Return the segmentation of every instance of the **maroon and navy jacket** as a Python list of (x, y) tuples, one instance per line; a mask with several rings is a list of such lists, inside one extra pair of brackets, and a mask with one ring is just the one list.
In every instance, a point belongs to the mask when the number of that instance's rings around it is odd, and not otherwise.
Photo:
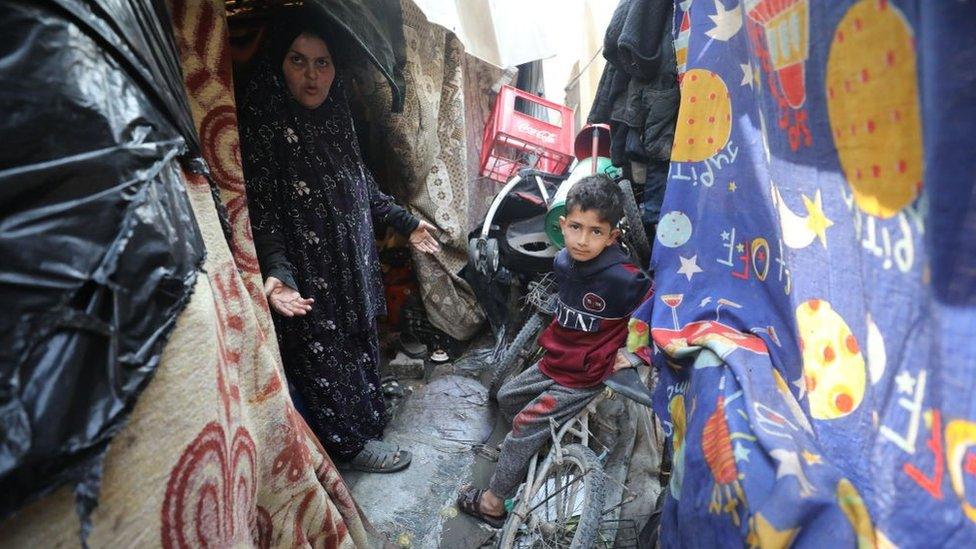
[(611, 374), (617, 350), (625, 345), (630, 315), (652, 292), (652, 282), (648, 275), (630, 261), (629, 257), (619, 245), (608, 246), (598, 257), (586, 262), (573, 261), (566, 248), (559, 252), (554, 260), (554, 272), (558, 287), (558, 303), (554, 321), (543, 331), (539, 341), (545, 353), (539, 364), (540, 370), (561, 385), (576, 388), (590, 387), (600, 384)]

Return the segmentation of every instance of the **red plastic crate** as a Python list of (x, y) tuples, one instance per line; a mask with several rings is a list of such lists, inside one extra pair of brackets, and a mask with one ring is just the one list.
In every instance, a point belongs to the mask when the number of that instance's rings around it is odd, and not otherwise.
[[(544, 99), (533, 94), (508, 86), (502, 86), (496, 98), (492, 114), (484, 129), (480, 162), (480, 175), (499, 182), (506, 182), (522, 168), (533, 168), (559, 175), (568, 168), (573, 158), (573, 109)], [(517, 98), (544, 108), (557, 123), (549, 122), (515, 110), (515, 102)]]

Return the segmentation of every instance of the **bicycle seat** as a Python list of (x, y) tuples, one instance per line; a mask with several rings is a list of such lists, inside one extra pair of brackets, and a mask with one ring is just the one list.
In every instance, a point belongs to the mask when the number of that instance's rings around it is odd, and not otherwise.
[(652, 392), (641, 379), (638, 370), (632, 367), (627, 367), (617, 371), (604, 381), (604, 385), (615, 392), (624, 396), (636, 402), (648, 407), (652, 407)]

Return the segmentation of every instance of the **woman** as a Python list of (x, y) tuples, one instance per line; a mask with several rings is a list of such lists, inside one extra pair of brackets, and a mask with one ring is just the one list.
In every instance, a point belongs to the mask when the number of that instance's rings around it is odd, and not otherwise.
[(331, 455), (364, 472), (393, 472), (407, 467), (411, 454), (379, 440), (388, 419), (383, 400), (378, 372), (379, 352), (375, 317), (386, 313), (372, 221), (379, 220), (408, 236), (413, 247), (430, 254), (438, 249), (432, 226), (414, 217), (379, 190), (362, 160), (342, 83), (324, 37), (292, 17), (275, 25), (264, 55), (246, 89), (240, 117), (242, 155), (254, 239), (265, 282), (265, 291), (274, 314), (286, 375), (306, 405), (308, 422)]

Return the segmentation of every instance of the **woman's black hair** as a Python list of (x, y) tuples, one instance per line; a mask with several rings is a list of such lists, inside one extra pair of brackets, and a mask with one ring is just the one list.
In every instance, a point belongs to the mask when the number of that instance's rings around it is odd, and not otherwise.
[(611, 178), (604, 174), (596, 174), (582, 178), (572, 187), (567, 196), (566, 203), (566, 213), (570, 212), (577, 208), (582, 212), (592, 210), (596, 211), (601, 221), (606, 222), (612, 227), (616, 227), (623, 216), (623, 211), (621, 191)]

